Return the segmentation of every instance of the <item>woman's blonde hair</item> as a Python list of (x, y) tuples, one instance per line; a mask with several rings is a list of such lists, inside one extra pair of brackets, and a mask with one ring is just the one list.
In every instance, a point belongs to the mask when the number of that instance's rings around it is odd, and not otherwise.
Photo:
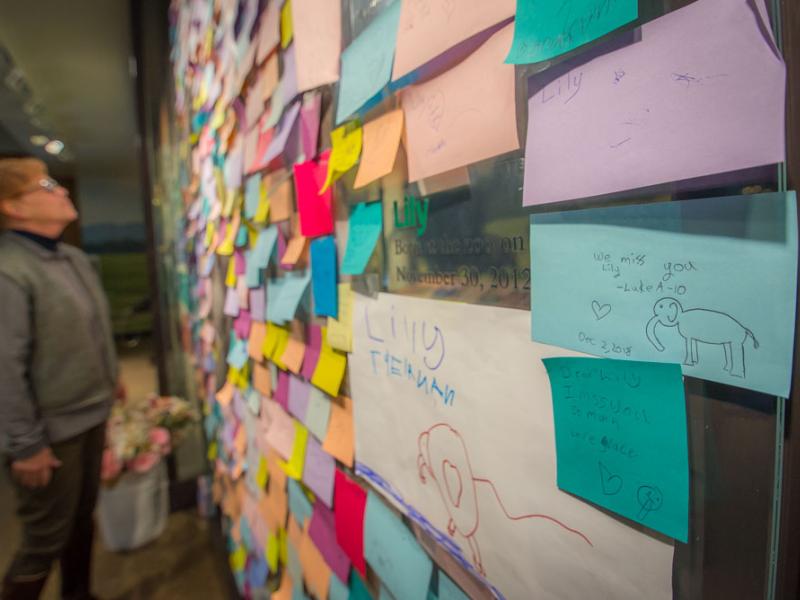
[[(33, 179), (46, 177), (48, 173), (46, 163), (36, 158), (11, 158), (7, 159), (0, 159), (0, 203), (19, 195), (29, 188)], [(4, 228), (5, 217), (0, 210), (0, 229)]]

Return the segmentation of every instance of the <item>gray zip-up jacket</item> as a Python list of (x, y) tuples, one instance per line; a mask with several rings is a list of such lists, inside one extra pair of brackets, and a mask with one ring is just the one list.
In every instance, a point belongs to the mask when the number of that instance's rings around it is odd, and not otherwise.
[(105, 421), (112, 403), (117, 375), (117, 365), (107, 303), (99, 281), (86, 255), (76, 248), (61, 243), (52, 251), (23, 236), (10, 232), (0, 233), (0, 443), (5, 444), (4, 453), (15, 459), (30, 457), (44, 446), (73, 437)]

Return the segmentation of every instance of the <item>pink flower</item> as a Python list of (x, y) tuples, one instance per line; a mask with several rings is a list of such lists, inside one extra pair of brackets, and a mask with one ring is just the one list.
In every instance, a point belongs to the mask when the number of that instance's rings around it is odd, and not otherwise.
[(155, 427), (150, 430), (148, 436), (150, 443), (159, 448), (163, 456), (166, 455), (171, 451), (171, 436), (170, 431), (162, 427)]
[(103, 481), (111, 481), (118, 477), (122, 469), (122, 464), (114, 453), (108, 447), (103, 452), (101, 472), (101, 477)]
[(145, 473), (154, 467), (160, 460), (159, 454), (152, 452), (146, 452), (139, 454), (130, 461), (129, 461), (128, 466), (131, 470), (137, 473)]

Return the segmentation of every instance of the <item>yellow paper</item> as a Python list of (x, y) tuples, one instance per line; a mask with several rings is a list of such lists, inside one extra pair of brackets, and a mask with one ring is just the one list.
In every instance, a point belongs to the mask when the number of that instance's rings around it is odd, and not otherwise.
[(236, 274), (235, 263), (235, 259), (231, 257), (229, 260), (227, 271), (226, 273), (225, 286), (229, 288), (236, 288), (238, 278)]
[(247, 554), (246, 550), (243, 546), (239, 546), (230, 556), (230, 564), (232, 571), (237, 572), (243, 570), (245, 566), (247, 558)]
[(279, 534), (270, 533), (268, 537), (264, 552), (265, 556), (270, 572), (274, 573), (277, 572), (280, 550)]
[(338, 294), (338, 320), (328, 316), (327, 325), (327, 342), (332, 348), (340, 350), (344, 352), (352, 352), (352, 312), (353, 294), (350, 283), (339, 283), (337, 288)]
[(288, 337), (289, 333), (287, 328), (273, 323), (266, 323), (266, 333), (262, 349), (263, 354), (265, 358), (272, 360), (279, 346), (283, 345), (285, 348), (285, 341), (281, 341), (286, 337)]
[(403, 129), (403, 112), (400, 108), (367, 123), (363, 128), (363, 146), (360, 164), (354, 183), (354, 188), (361, 188), (376, 180), (389, 174), (393, 169)]
[(286, 0), (283, 5), (281, 12), (280, 24), (281, 32), (281, 48), (284, 49), (291, 43), (293, 36), (293, 25), (291, 4), (291, 0)]
[(260, 200), (254, 218), (254, 222), (260, 224), (266, 223), (270, 210), (270, 201), (268, 197), (268, 191), (263, 180), (260, 187)]
[(354, 454), (354, 432), (352, 408), (352, 400), (348, 397), (342, 395), (338, 401), (332, 401), (327, 434), (322, 446), (323, 450), (352, 469)]
[(322, 343), (319, 358), (311, 379), (312, 384), (334, 397), (338, 396), (339, 390), (346, 368), (347, 362), (346, 355), (332, 348), (327, 341), (327, 328), (322, 327)]
[(286, 371), (287, 367), (282, 358), (288, 344), (289, 338), (289, 332), (287, 328), (281, 328), (278, 334), (278, 340), (271, 358), (275, 365), (279, 367), (282, 370)]
[(207, 249), (210, 247), (214, 238), (216, 231), (216, 223), (213, 221), (209, 221), (206, 226), (206, 229), (204, 241), (204, 245)]
[(218, 453), (218, 446), (216, 440), (212, 440), (208, 446), (207, 454), (207, 458), (209, 461), (213, 461), (217, 459)]
[(229, 366), (227, 380), (240, 389), (245, 389), (249, 384), (249, 364), (246, 363), (241, 370), (238, 370)]
[(328, 164), (328, 170), (326, 180), (320, 192), (324, 192), (329, 186), (357, 164), (362, 150), (362, 129), (361, 124), (357, 123), (347, 123), (335, 129), (331, 133), (332, 148)]
[(264, 456), (260, 456), (259, 461), (258, 469), (256, 473), (255, 479), (257, 486), (263, 491), (266, 485), (269, 473), (268, 468), (268, 464)]
[(288, 561), (288, 546), (287, 539), (288, 539), (286, 530), (283, 528), (278, 529), (279, 539), (279, 560), (281, 564), (286, 565)]
[(293, 448), (291, 456), (288, 461), (281, 465), (287, 475), (293, 479), (298, 480), (302, 478), (308, 434), (307, 428), (299, 422), (295, 421), (295, 435)]

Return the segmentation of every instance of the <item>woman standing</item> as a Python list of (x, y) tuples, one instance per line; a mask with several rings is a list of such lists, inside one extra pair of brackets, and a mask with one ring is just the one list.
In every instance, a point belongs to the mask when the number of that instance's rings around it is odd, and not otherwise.
[(113, 398), (124, 396), (124, 388), (118, 384), (116, 359), (107, 303), (98, 280), (85, 254), (58, 241), (65, 228), (78, 217), (66, 190), (49, 177), (44, 163), (35, 159), (0, 159), (0, 391), (0, 448), (14, 485), (24, 537), (2, 582), (0, 600), (37, 599), (55, 560), (60, 560), (63, 599), (90, 599), (90, 568), (93, 533), (93, 512), (97, 497), (106, 421)]

